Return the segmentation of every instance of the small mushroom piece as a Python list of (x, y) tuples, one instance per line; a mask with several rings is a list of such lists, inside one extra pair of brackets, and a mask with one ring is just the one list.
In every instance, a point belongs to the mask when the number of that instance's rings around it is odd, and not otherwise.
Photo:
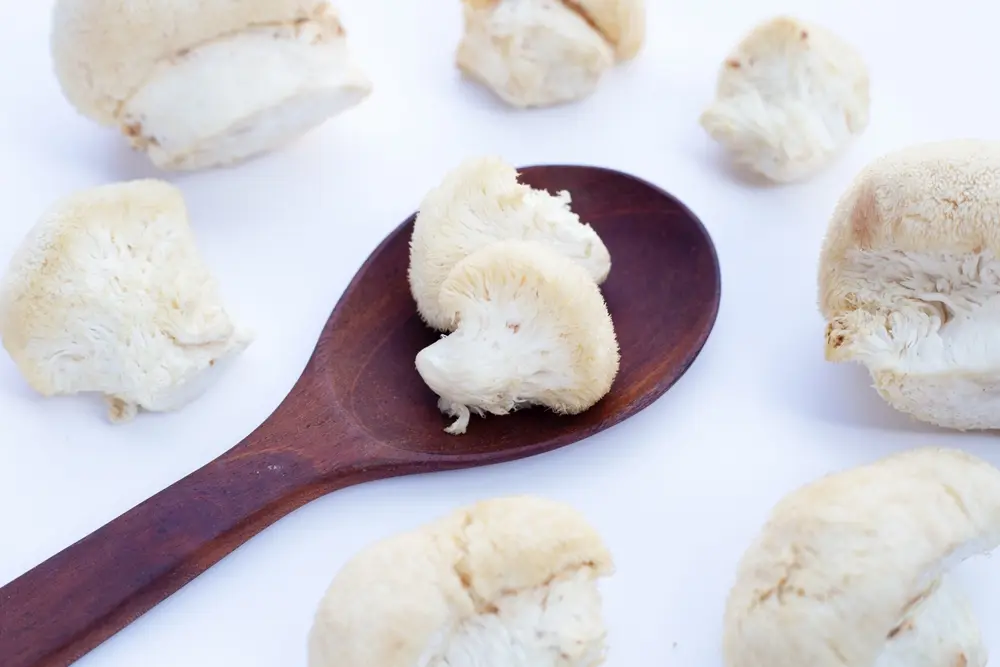
[(700, 123), (707, 133), (725, 149), (735, 164), (775, 182), (801, 181), (815, 175), (840, 154), (852, 138), (864, 132), (869, 122), (869, 76), (867, 66), (854, 48), (827, 29), (788, 17), (777, 17), (757, 27), (739, 43), (723, 63), (718, 75), (716, 98), (700, 117)]
[(151, 411), (176, 411), (202, 394), (224, 367), (248, 346), (253, 335), (233, 324), (221, 301), (217, 284), (199, 254), (181, 193), (173, 186), (157, 180), (140, 180), (97, 187), (74, 194), (55, 203), (31, 229), (12, 259), (0, 287), (0, 339), (29, 385), (44, 396), (97, 392), (105, 396), (112, 422), (130, 421), (140, 408)]
[(613, 559), (598, 533), (579, 512), (564, 503), (528, 496), (516, 496), (482, 501), (413, 530), (373, 543), (350, 559), (337, 574), (320, 602), (308, 640), (308, 667), (443, 667), (463, 665), (482, 667), (596, 667), (604, 662), (607, 643), (598, 581), (613, 574)]
[(456, 318), (458, 329), (417, 353), (416, 368), (427, 385), (439, 396), (439, 409), (456, 420), (445, 431), (451, 434), (465, 434), (471, 413), (502, 415), (529, 405), (542, 405), (559, 414), (577, 414), (590, 408), (608, 393), (619, 369), (619, 350), (613, 323), (599, 288), (582, 267), (540, 243), (530, 241), (502, 241), (483, 247), (457, 264), (442, 287), (439, 298), (442, 309)]
[(571, 195), (565, 190), (554, 195), (518, 182), (518, 172), (496, 156), (468, 159), (445, 177), (442, 183), (424, 198), (415, 221), (412, 235), (408, 279), (420, 315), (430, 327), (447, 332), (454, 328), (453, 313), (444, 312), (439, 302), (441, 286), (450, 272), (459, 261), (479, 248), (498, 240), (517, 239), (541, 241), (583, 266), (595, 282), (602, 283), (610, 272), (611, 260), (609, 252), (595, 231), (570, 209)]
[(68, 101), (83, 115), (103, 125), (119, 128), (135, 148), (145, 152), (156, 166), (166, 170), (192, 170), (230, 165), (272, 151), (310, 131), (335, 115), (359, 104), (371, 91), (371, 82), (350, 58), (343, 26), (328, 0), (196, 0), (58, 0), (54, 10), (51, 44), (56, 76)]
[(464, 34), (456, 53), (456, 64), (465, 74), (489, 88), (508, 104), (520, 108), (549, 106), (578, 100), (593, 93), (605, 72), (617, 62), (634, 58), (640, 50), (645, 36), (644, 0), (463, 0)]
[(883, 155), (864, 168), (842, 196), (832, 215), (820, 258), (818, 285), (820, 308), (826, 320), (826, 358), (832, 362), (860, 362), (871, 372), (877, 393), (895, 409), (940, 427), (962, 429), (1000, 429), (1000, 258), (1000, 142), (962, 139), (919, 144)]
[(983, 667), (987, 653), (967, 599), (948, 577), (950, 568), (969, 557), (990, 552), (1000, 544), (1000, 471), (986, 462), (957, 450), (922, 448), (883, 458), (870, 464), (828, 475), (789, 494), (774, 507), (769, 519), (740, 562), (724, 615), (723, 649), (726, 667)]

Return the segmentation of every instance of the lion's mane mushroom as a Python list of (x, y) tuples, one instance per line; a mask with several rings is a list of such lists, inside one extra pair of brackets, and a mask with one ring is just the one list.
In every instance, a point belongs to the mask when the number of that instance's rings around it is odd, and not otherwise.
[(445, 667), (451, 665), (561, 667), (596, 667), (604, 661), (606, 639), (597, 580), (613, 574), (613, 559), (598, 534), (577, 511), (563, 503), (521, 495), (481, 502), (408, 532), (377, 542), (357, 554), (339, 571), (320, 603), (309, 637), (309, 667)]
[(994, 550), (1000, 543), (1000, 471), (983, 461), (959, 451), (925, 448), (891, 456), (868, 465), (832, 474), (789, 494), (775, 506), (765, 526), (743, 557), (725, 610), (723, 647), (726, 667), (983, 667), (987, 655), (967, 600), (946, 576), (950, 567), (968, 557)]
[(54, 10), (51, 42), (56, 75), (68, 100), (80, 113), (106, 126), (117, 127), (161, 169), (188, 170), (229, 165), (278, 148), (361, 101), (372, 90), (369, 80), (351, 61), (343, 27), (328, 0), (59, 0)]
[(726, 59), (719, 72), (715, 100), (701, 115), (700, 123), (707, 133), (724, 148), (736, 164), (775, 182), (788, 182), (806, 179), (828, 165), (846, 146), (851, 138), (862, 133), (869, 124), (869, 77), (866, 64), (854, 48), (826, 29), (787, 17), (778, 17), (757, 27), (739, 43)]
[(818, 276), (820, 308), (827, 320), (826, 355), (828, 360), (861, 362), (871, 371), (878, 394), (896, 409), (938, 426), (960, 429), (1000, 429), (1000, 259), (1000, 142), (954, 140), (912, 146), (883, 156), (864, 168), (841, 198), (832, 217), (822, 251)]
[(463, 0), (464, 34), (457, 50), (456, 63), (461, 71), (490, 89), (508, 104), (518, 108), (549, 106), (573, 101), (590, 95), (596, 88), (603, 74), (618, 61), (630, 60), (638, 54), (645, 38), (645, 15), (644, 0)]
[(518, 182), (518, 172), (497, 157), (470, 158), (445, 176), (441, 184), (427, 194), (420, 207), (412, 233), (408, 279), (420, 315), (429, 326), (444, 331), (454, 329), (453, 314), (443, 311), (438, 299), (441, 287), (449, 273), (460, 260), (476, 250), (497, 240), (516, 239), (543, 241), (552, 248), (582, 265), (596, 283), (601, 284), (610, 272), (611, 259), (607, 249), (595, 231), (570, 210), (571, 194), (565, 191), (553, 195)]
[(542, 244), (530, 241), (503, 241), (488, 245), (457, 263), (440, 290), (440, 307), (458, 322), (457, 330), (417, 353), (416, 368), (427, 385), (440, 397), (439, 409), (457, 419), (445, 430), (453, 435), (466, 432), (471, 413), (502, 415), (529, 405), (542, 405), (560, 414), (575, 414), (587, 410), (608, 393), (619, 368), (619, 351), (615, 330), (600, 290), (583, 268)]
[(204, 392), (226, 362), (240, 354), (250, 342), (252, 334), (235, 326), (221, 303), (216, 283), (199, 255), (180, 191), (162, 181), (144, 180), (96, 187), (61, 199), (35, 224), (12, 259), (0, 288), (0, 338), (28, 384), (45, 396), (95, 392), (105, 395), (113, 422), (132, 420), (139, 407), (152, 411), (178, 410)]

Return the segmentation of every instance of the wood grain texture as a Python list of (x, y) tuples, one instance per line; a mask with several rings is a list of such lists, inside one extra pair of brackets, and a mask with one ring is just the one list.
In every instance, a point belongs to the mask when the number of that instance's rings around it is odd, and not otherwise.
[(564, 418), (536, 408), (501, 417), (473, 418), (467, 434), (453, 437), (442, 430), (449, 422), (436, 408), (436, 398), (414, 370), (415, 354), (439, 336), (420, 324), (406, 279), (412, 218), (403, 223), (372, 253), (337, 304), (299, 381), (273, 414), (236, 447), (0, 589), (0, 664), (4, 667), (62, 667), (78, 659), (278, 519), (325, 493), (373, 479), (498, 463), (545, 452), (588, 437), (637, 413), (666, 392), (695, 360), (714, 325), (720, 300), (720, 272), (714, 247), (702, 224), (682, 204), (652, 185), (622, 173), (590, 167), (548, 166), (522, 169), (522, 180), (537, 188), (571, 191), (574, 210), (598, 231), (611, 253), (612, 270), (603, 290), (618, 333), (622, 367), (609, 395), (589, 411)]

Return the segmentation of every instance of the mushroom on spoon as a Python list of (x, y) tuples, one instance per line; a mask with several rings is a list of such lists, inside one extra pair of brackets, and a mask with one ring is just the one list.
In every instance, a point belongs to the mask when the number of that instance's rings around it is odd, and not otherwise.
[(524, 458), (576, 442), (615, 425), (642, 410), (668, 390), (695, 360), (715, 323), (720, 297), (720, 271), (713, 243), (699, 220), (671, 195), (635, 177), (606, 169), (576, 166), (544, 166), (521, 169), (521, 179), (535, 188), (573, 193), (573, 209), (600, 234), (615, 262), (602, 288), (619, 340), (622, 365), (609, 394), (580, 415), (566, 416), (535, 408), (481, 421), (464, 436), (448, 435), (434, 395), (415, 370), (414, 356), (441, 336), (420, 321), (406, 280), (412, 217), (389, 235), (362, 266), (334, 310), (300, 379), (274, 413), (234, 448), (0, 589), (0, 663), (5, 667), (57, 667), (74, 662), (280, 518), (324, 494), (359, 483), (402, 475), (468, 468)]

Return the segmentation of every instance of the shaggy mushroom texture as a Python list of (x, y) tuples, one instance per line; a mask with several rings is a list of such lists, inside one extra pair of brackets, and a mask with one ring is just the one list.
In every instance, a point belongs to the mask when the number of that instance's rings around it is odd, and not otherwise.
[(441, 287), (456, 264), (473, 252), (493, 242), (504, 240), (531, 240), (540, 241), (581, 265), (598, 285), (605, 280), (611, 268), (610, 254), (597, 233), (571, 210), (571, 194), (565, 190), (554, 195), (518, 182), (517, 170), (497, 157), (470, 158), (447, 174), (441, 184), (427, 194), (420, 206), (411, 239), (408, 281), (420, 315), (429, 326), (444, 331), (454, 329), (453, 313), (443, 309), (439, 301)]
[(199, 254), (181, 193), (174, 187), (161, 181), (145, 180), (103, 186), (79, 192), (56, 203), (31, 230), (12, 259), (0, 287), (0, 338), (28, 384), (45, 396), (98, 392), (108, 400), (110, 418), (117, 422), (131, 420), (140, 408), (152, 411), (178, 410), (202, 394), (225, 366), (248, 346), (252, 334), (234, 324), (222, 303), (217, 284)]
[(858, 52), (844, 41), (825, 28), (782, 16), (759, 25), (736, 46), (720, 67), (715, 100), (700, 116), (700, 123), (709, 135), (724, 148), (735, 164), (777, 182), (789, 182), (807, 179), (828, 165), (847, 145), (853, 137), (862, 133), (868, 127), (870, 107), (868, 68)]
[(439, 397), (439, 409), (457, 419), (446, 431), (453, 434), (465, 433), (472, 413), (502, 415), (525, 406), (542, 405), (560, 414), (575, 414), (587, 410), (608, 393), (619, 370), (619, 350), (614, 327), (599, 288), (579, 265), (535, 241), (502, 241), (487, 246), (457, 263), (440, 291), (440, 307), (459, 323), (455, 331), (417, 353), (416, 366), (422, 378)]
[(840, 199), (830, 222), (819, 266), (819, 298), (821, 311), (827, 320), (826, 355), (830, 361), (859, 361), (871, 371), (877, 391), (890, 405), (923, 421), (955, 429), (992, 429), (1000, 426), (1000, 261), (1000, 141), (957, 140), (916, 145), (882, 156), (863, 170)]

